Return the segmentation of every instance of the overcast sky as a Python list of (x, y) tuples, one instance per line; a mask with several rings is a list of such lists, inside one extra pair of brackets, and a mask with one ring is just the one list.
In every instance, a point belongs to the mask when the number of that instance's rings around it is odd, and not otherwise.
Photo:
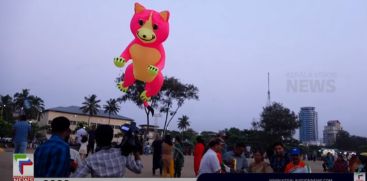
[[(319, 114), (319, 135), (327, 121), (337, 119), (341, 121), (343, 127), (352, 134), (367, 136), (366, 126), (367, 88), (366, 82), (367, 62), (367, 1), (323, 0), (271, 0), (233, 1), (193, 0), (179, 1), (169, 0), (165, 1), (138, 1), (148, 8), (170, 11), (170, 36), (164, 44), (166, 52), (166, 65), (163, 73), (167, 76), (173, 76), (185, 83), (192, 83), (200, 89), (200, 101), (192, 101), (185, 103), (170, 128), (177, 129), (176, 119), (184, 114), (189, 116), (192, 128), (197, 131), (210, 130), (215, 131), (230, 127), (249, 128), (253, 119), (259, 119), (259, 115), (267, 99), (267, 72), (271, 73), (271, 99), (278, 102), (298, 113), (301, 106), (314, 106)], [(134, 1), (123, 0), (98, 1), (84, 0), (23, 0), (1, 0), (0, 5), (0, 95), (13, 94), (24, 88), (30, 89), (31, 93), (44, 99), (47, 108), (59, 106), (81, 105), (85, 96), (95, 94), (104, 102), (110, 98), (115, 98), (123, 94), (115, 86), (115, 78), (122, 72), (113, 65), (113, 58), (119, 55), (133, 38), (129, 26), (133, 11)], [(145, 114), (131, 103), (121, 104), (120, 114), (135, 119), (139, 125), (145, 123)], [(163, 125), (163, 120), (158, 120), (158, 124)]]

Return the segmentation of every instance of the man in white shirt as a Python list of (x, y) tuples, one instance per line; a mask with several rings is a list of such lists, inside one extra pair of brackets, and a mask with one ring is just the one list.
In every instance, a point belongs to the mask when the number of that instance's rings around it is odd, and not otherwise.
[(82, 143), (81, 141), (83, 136), (88, 136), (88, 134), (86, 130), (84, 128), (82, 124), (79, 124), (79, 128), (76, 132), (76, 143), (81, 145)]
[(224, 143), (221, 139), (217, 138), (215, 139), (210, 141), (208, 147), (209, 145), (209, 148), (204, 155), (201, 161), (199, 169), (199, 177), (201, 174), (208, 173), (220, 173), (221, 169), (220, 163), (218, 159), (217, 152), (219, 152), (222, 150)]
[(80, 156), (79, 151), (76, 150), (72, 148), (70, 148), (70, 158), (72, 163), (71, 164), (71, 172), (75, 172), (77, 169), (82, 163)]

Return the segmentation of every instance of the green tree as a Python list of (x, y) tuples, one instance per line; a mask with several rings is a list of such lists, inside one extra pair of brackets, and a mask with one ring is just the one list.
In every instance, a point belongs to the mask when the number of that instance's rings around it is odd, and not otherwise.
[(0, 96), (0, 108), (1, 114), (0, 115), (3, 121), (10, 123), (13, 123), (14, 121), (13, 115), (14, 109), (14, 103), (12, 97), (10, 95), (6, 95), (4, 96)]
[(258, 126), (259, 130), (263, 131), (270, 136), (268, 137), (273, 139), (272, 140), (276, 141), (293, 140), (292, 136), (295, 134), (295, 130), (300, 127), (299, 126), (299, 122), (295, 113), (289, 109), (285, 107), (279, 103), (273, 103), (273, 104), (264, 108), (263, 107), (263, 112), (261, 114), (261, 118), (260, 122), (254, 122), (253, 125)]
[(180, 132), (173, 130), (167, 130), (167, 133), (166, 134), (171, 136), (171, 138), (176, 138), (174, 137), (179, 136), (182, 134)]
[(12, 135), (12, 125), (14, 122), (13, 113), (13, 109), (14, 105), (13, 102), (12, 97), (8, 95), (4, 96), (1, 96), (0, 94), (0, 138), (7, 137), (11, 137)]
[[(226, 143), (228, 146), (228, 148), (232, 148), (238, 143), (243, 143), (254, 148), (260, 148), (264, 150), (270, 148), (275, 141), (273, 137), (262, 130), (248, 129), (241, 130), (237, 128), (229, 128), (231, 129), (226, 129), (222, 132), (225, 132), (227, 136)], [(286, 146), (293, 147), (297, 147), (299, 146), (299, 142), (297, 140), (291, 139), (285, 139), (283, 141)]]
[(226, 141), (225, 139), (227, 145), (229, 148), (233, 148), (237, 143), (241, 142), (245, 143), (247, 137), (245, 137), (245, 133), (239, 129), (237, 128), (231, 127), (233, 128), (225, 129), (224, 131), (220, 131), (225, 133), (227, 137)]
[[(150, 121), (150, 117), (149, 115), (150, 111), (144, 106), (143, 102), (140, 98), (140, 94), (145, 90), (145, 86), (143, 82), (139, 81), (136, 81), (135, 84), (129, 87), (128, 92), (116, 100), (120, 101), (118, 102), (123, 102), (130, 101), (136, 104), (138, 108), (143, 109), (145, 113), (147, 122), (147, 129), (144, 134), (145, 134), (145, 139), (147, 136), (148, 131), (149, 133)], [(160, 92), (158, 95), (151, 97), (151, 101), (150, 106), (153, 108), (157, 108), (158, 106), (158, 104), (157, 104), (160, 98)]]
[(198, 100), (199, 98), (198, 93), (199, 91), (197, 87), (191, 84), (184, 84), (180, 82), (177, 78), (171, 77), (169, 78), (165, 77), (165, 81), (162, 88), (161, 92), (161, 96), (159, 100), (160, 102), (160, 112), (166, 113), (165, 114), (165, 121), (163, 129), (164, 135), (169, 125), (177, 113), (180, 108), (182, 107), (186, 100)]
[[(50, 125), (45, 125), (40, 127), (39, 126), (39, 131), (43, 131), (47, 133), (47, 134), (51, 134), (51, 130), (52, 132), (51, 127)], [(45, 133), (44, 135), (46, 135)]]
[(20, 111), (19, 112), (23, 110), (24, 106), (24, 101), (29, 99), (30, 94), (29, 93), (29, 89), (23, 89), (22, 91), (14, 94), (14, 99), (15, 107), (14, 107), (16, 111)]
[(46, 134), (51, 134), (51, 126), (49, 125), (39, 126), (38, 122), (33, 122), (31, 123), (31, 127), (30, 138), (32, 139), (36, 138), (37, 140), (42, 139), (46, 139)]
[(31, 95), (30, 98), (31, 107), (29, 111), (29, 118), (32, 119), (37, 119), (35, 120), (39, 121), (42, 115), (42, 112), (45, 110), (44, 105), (44, 101), (39, 97)]
[[(44, 109), (44, 101), (39, 97), (30, 94), (29, 89), (23, 89), (22, 91), (14, 94), (14, 100), (10, 95), (0, 96), (0, 106), (1, 110), (0, 121), (0, 137), (7, 136), (12, 136), (12, 126), (15, 120), (12, 113), (25, 113), (28, 119), (40, 120), (41, 114)], [(32, 129), (37, 129), (36, 123), (32, 123)], [(34, 130), (31, 132), (36, 133), (37, 130)]]
[(180, 129), (183, 136), (183, 132), (190, 126), (189, 117), (185, 115), (184, 115), (180, 118), (178, 118), (179, 122), (178, 120), (178, 129)]
[(200, 134), (200, 135), (204, 141), (205, 143), (209, 143), (209, 142), (211, 139), (216, 137), (218, 133), (211, 131), (202, 131)]
[(6, 121), (2, 120), (2, 118), (0, 118), (0, 138), (7, 137), (11, 137), (12, 135), (12, 124)]
[(110, 99), (105, 103), (107, 104), (103, 106), (104, 110), (104, 112), (109, 114), (109, 123), (107, 124), (110, 124), (110, 119), (111, 115), (115, 115), (119, 112), (120, 108), (116, 99)]
[(196, 141), (196, 137), (198, 134), (196, 131), (191, 128), (189, 128), (183, 132), (183, 140), (187, 140), (191, 143), (192, 143)]
[(226, 129), (223, 131), (226, 135), (227, 136), (226, 143), (228, 146), (228, 148), (232, 148), (238, 143), (244, 143), (252, 147), (265, 149), (268, 145), (269, 139), (265, 133), (264, 131), (256, 130), (248, 130), (246, 129), (242, 130), (232, 127), (234, 128)]
[(16, 111), (20, 113), (25, 113), (29, 119), (32, 119), (39, 120), (40, 116), (41, 116), (43, 111), (44, 111), (44, 102), (41, 98), (30, 94), (30, 93), (29, 89), (23, 89), (21, 92), (17, 93), (14, 94), (14, 111)]
[(99, 100), (97, 100), (97, 96), (94, 94), (93, 94), (89, 97), (84, 97), (84, 101), (85, 100), (82, 104), (84, 105), (80, 108), (83, 112), (83, 113), (87, 113), (89, 115), (88, 120), (88, 127), (90, 124), (90, 117), (97, 114), (99, 110), (100, 106), (98, 103), (101, 101)]
[(30, 139), (33, 140), (38, 132), (40, 131), (40, 127), (39, 126), (37, 123), (38, 122), (33, 122), (30, 124), (31, 126)]
[[(187, 99), (193, 99), (198, 100), (198, 88), (190, 84), (183, 84), (173, 77), (170, 78), (166, 77), (165, 78), (163, 85), (160, 92), (155, 96), (151, 97), (151, 107), (155, 109), (156, 108), (160, 107), (160, 112), (164, 112), (166, 114), (165, 118), (165, 122), (163, 131), (165, 135), (168, 126), (178, 111), (182, 106)], [(149, 128), (150, 122), (149, 110), (145, 106), (144, 108), (143, 102), (140, 98), (140, 94), (144, 91), (145, 86), (143, 82), (137, 80), (134, 85), (130, 86), (128, 92), (118, 99), (118, 101), (125, 102), (130, 101), (136, 104), (140, 109), (144, 109), (146, 115), (147, 121), (147, 128)], [(147, 129), (146, 133), (149, 131)]]
[(340, 130), (342, 131), (339, 131), (336, 137), (336, 141), (333, 147), (337, 148), (341, 150), (353, 151), (362, 152), (366, 152), (367, 150), (367, 138), (353, 135), (350, 135), (350, 133), (344, 130)]
[(243, 132), (245, 139), (244, 138), (245, 143), (251, 146), (251, 147), (264, 149), (264, 150), (266, 149), (274, 143), (268, 140), (272, 140), (274, 139), (265, 132), (266, 131), (256, 130), (250, 130), (244, 129)]

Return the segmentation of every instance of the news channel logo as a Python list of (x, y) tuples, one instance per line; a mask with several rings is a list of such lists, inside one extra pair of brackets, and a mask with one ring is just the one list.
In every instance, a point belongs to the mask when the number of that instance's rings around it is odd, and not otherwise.
[(366, 173), (362, 172), (364, 173), (361, 172), (359, 173), (354, 173), (354, 181), (366, 181)]
[(288, 93), (335, 93), (337, 89), (337, 82), (338, 74), (334, 72), (290, 72), (286, 73), (286, 75), (287, 79), (286, 80), (286, 89)]
[(33, 180), (34, 180), (34, 163), (33, 154), (13, 154), (13, 181), (28, 180), (28, 181)]

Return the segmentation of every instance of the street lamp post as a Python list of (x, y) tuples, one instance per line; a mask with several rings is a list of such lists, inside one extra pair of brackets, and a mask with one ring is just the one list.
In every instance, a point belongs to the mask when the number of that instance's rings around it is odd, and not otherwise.
[(1, 118), (0, 116), (1, 120), (3, 120), (3, 116), (4, 108), (7, 106), (5, 105), (1, 105)]

